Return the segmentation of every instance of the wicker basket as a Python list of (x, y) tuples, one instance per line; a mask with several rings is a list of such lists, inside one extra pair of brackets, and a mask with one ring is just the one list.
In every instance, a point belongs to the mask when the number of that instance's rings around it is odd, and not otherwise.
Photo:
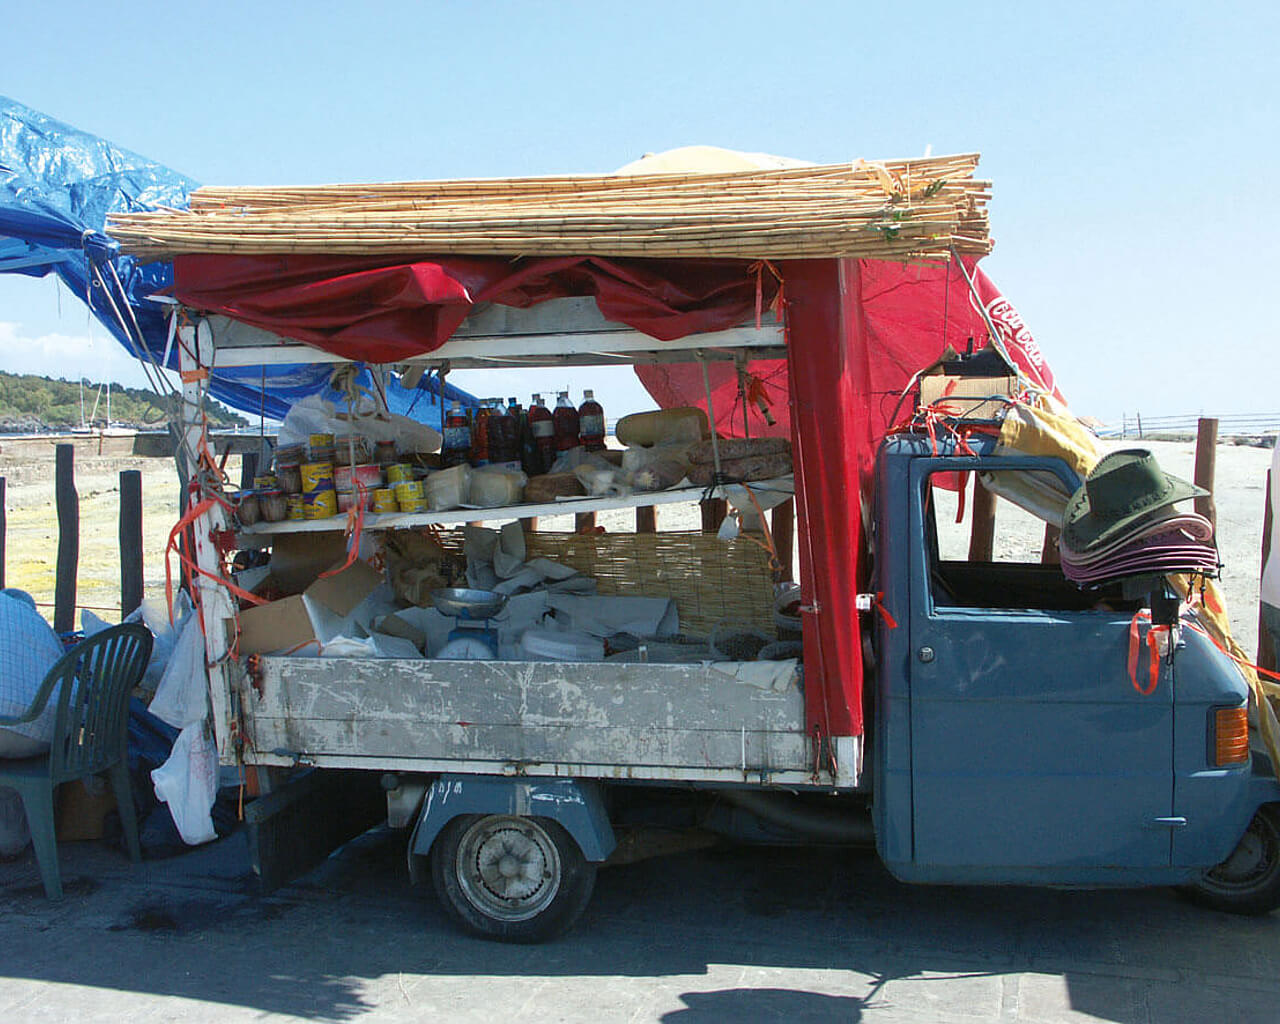
[[(674, 599), (679, 612), (681, 632), (707, 636), (719, 622), (756, 626), (772, 633), (773, 625), (773, 590), (767, 551), (743, 537), (727, 543), (712, 534), (688, 532), (582, 534), (535, 532), (525, 534), (528, 558), (547, 557), (595, 578), (601, 595), (660, 597)], [(462, 531), (451, 531), (441, 538), (448, 551), (462, 553)]]

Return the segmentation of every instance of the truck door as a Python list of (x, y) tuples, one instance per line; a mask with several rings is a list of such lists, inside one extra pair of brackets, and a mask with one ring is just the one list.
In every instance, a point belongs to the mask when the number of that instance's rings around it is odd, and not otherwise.
[[(955, 472), (957, 460), (921, 459), (912, 467), (912, 545), (910, 681), (914, 859), (921, 869), (938, 866), (937, 879), (979, 879), (994, 868), (1003, 881), (1104, 881), (1112, 870), (1170, 865), (1172, 800), (1173, 670), (1162, 665), (1156, 690), (1147, 697), (1137, 692), (1128, 673), (1129, 627), (1136, 602), (1125, 602), (1119, 592), (1082, 593), (1063, 577), (1056, 564), (1042, 564), (1043, 523), (1005, 499), (996, 499), (997, 519), (993, 551), (978, 550), (971, 560), (969, 524), (956, 524), (956, 492), (942, 490), (941, 471)], [(993, 490), (1008, 494), (1027, 472), (1070, 491), (1073, 477), (1057, 460), (964, 459), (973, 468), (1001, 467), (989, 480)]]

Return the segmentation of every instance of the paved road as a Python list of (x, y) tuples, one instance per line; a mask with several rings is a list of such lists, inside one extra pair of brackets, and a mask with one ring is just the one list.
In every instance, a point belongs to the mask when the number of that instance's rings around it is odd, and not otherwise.
[(1280, 1022), (1280, 915), (1254, 920), (1223, 917), (1189, 906), (1164, 891), (1106, 893), (906, 887), (894, 882), (869, 854), (834, 851), (711, 850), (602, 871), (588, 915), (569, 937), (541, 947), (512, 947), (474, 940), (454, 932), (430, 896), (410, 889), (402, 858), (402, 836), (384, 831), (368, 835), (301, 881), (265, 900), (249, 896), (245, 844), (239, 835), (173, 860), (134, 865), (100, 844), (65, 844), (62, 869), (69, 896), (58, 906), (44, 901), (31, 859), (0, 865), (0, 1019), (6, 1021), (254, 1021), (302, 1018), (323, 1021), (661, 1021), (676, 1024), (771, 1021), (964, 1022), (985, 1021)]

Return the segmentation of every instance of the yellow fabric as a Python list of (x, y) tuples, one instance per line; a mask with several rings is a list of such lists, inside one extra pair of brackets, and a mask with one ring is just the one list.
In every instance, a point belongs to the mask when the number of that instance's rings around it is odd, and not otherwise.
[(1072, 414), (1046, 396), (1039, 396), (1038, 405), (1014, 404), (1010, 406), (1002, 426), (997, 451), (1002, 453), (1006, 451), (1029, 455), (1055, 456), (1063, 460), (1083, 479), (1103, 456), (1097, 440)]

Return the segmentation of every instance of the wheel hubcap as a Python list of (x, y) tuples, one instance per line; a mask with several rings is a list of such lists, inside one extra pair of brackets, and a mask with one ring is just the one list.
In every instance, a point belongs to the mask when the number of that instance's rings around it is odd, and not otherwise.
[(488, 916), (505, 921), (521, 921), (534, 917), (548, 907), (558, 893), (561, 867), (558, 852), (549, 835), (538, 825), (528, 819), (503, 816), (483, 818), (465, 832), (459, 845), (455, 867), (459, 884), (470, 902)]
[(1224, 892), (1236, 892), (1250, 889), (1262, 883), (1280, 867), (1280, 840), (1265, 817), (1257, 816), (1254, 820), (1231, 855), (1205, 877), (1208, 887)]

